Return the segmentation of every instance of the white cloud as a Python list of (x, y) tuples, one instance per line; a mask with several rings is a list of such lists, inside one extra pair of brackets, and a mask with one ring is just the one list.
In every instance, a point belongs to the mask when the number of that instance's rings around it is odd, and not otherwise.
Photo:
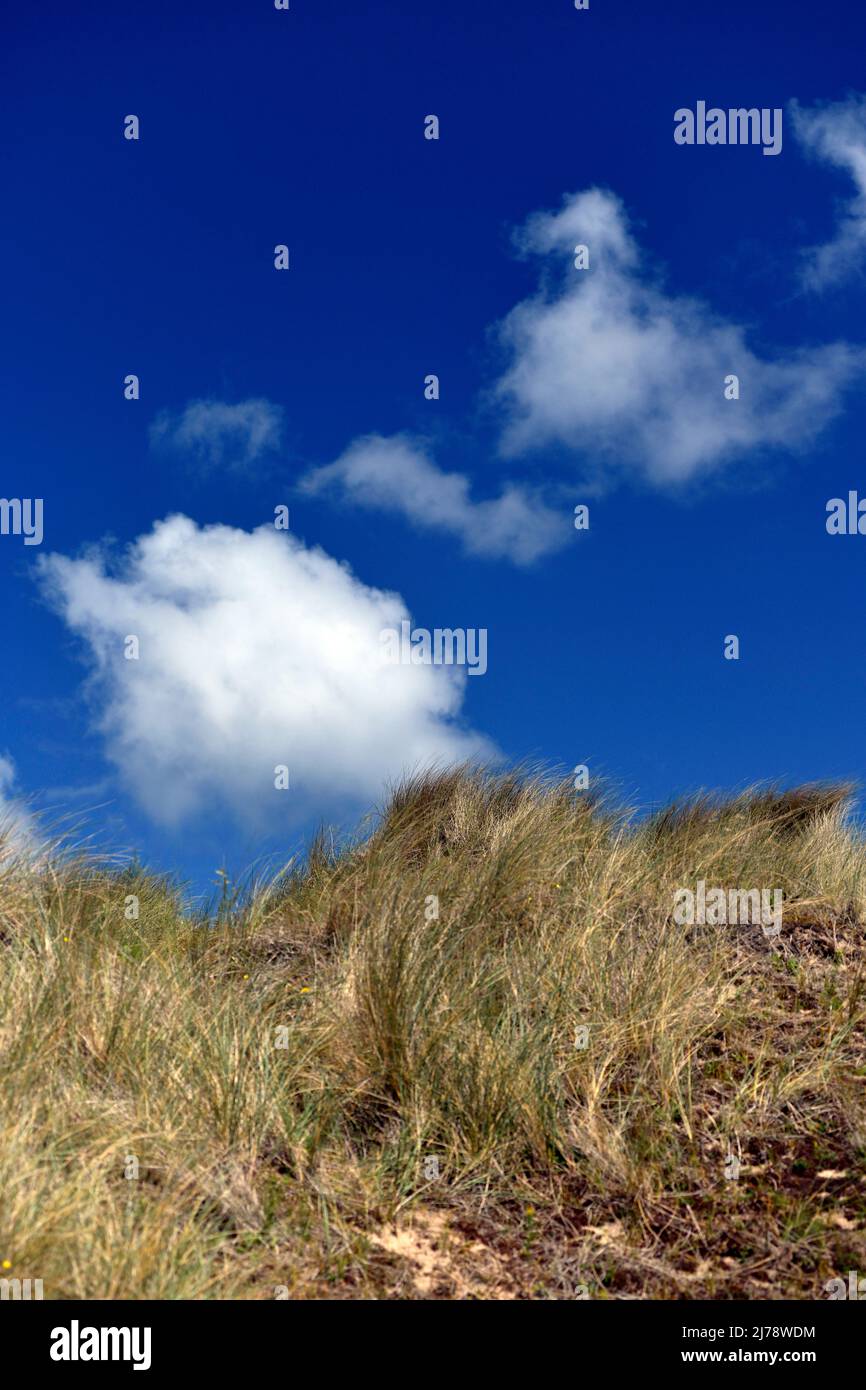
[(489, 557), (506, 556), (518, 564), (529, 564), (544, 554), (562, 547), (569, 538), (570, 515), (563, 509), (556, 512), (530, 491), (509, 483), (494, 500), (472, 501), (469, 480), (464, 474), (443, 471), (431, 460), (422, 444), (403, 436), (372, 435), (356, 440), (336, 462), (313, 470), (301, 482), (302, 489), (310, 493), (337, 487), (353, 502), (369, 509), (381, 509), (400, 514), (418, 526), (457, 535), (468, 554)]
[(16, 773), (13, 761), (9, 756), (0, 755), (0, 866), (5, 861), (30, 854), (38, 845), (35, 820), (16, 791)]
[(178, 414), (162, 412), (152, 424), (150, 434), (152, 445), (191, 455), (206, 470), (221, 468), (237, 471), (245, 471), (263, 455), (279, 448), (283, 425), (283, 409), (267, 400), (255, 398), (232, 404), (214, 400), (193, 400)]
[[(268, 525), (249, 533), (226, 526), (199, 527), (187, 517), (174, 515), (135, 542), (120, 573), (110, 574), (102, 557), (44, 556), (40, 567), (47, 592), (71, 628), (85, 640), (94, 667), (93, 686), (109, 756), (139, 802), (153, 818), (169, 825), (217, 802), (246, 821), (280, 826), (348, 800), (368, 804), (388, 780), (415, 766), (491, 755), (490, 745), (458, 725), (466, 672), (453, 667), (383, 665), (380, 632), (409, 617), (400, 596), (364, 586), (346, 566)], [(289, 767), (290, 791), (274, 790), (274, 768), (282, 763)], [(124, 639), (131, 634), (139, 639), (139, 660), (124, 659)]]
[(851, 275), (863, 273), (866, 253), (866, 96), (856, 95), (842, 102), (806, 108), (793, 101), (791, 108), (795, 132), (804, 147), (812, 156), (848, 173), (854, 181), (856, 193), (842, 208), (836, 233), (831, 241), (804, 253), (803, 281), (807, 288), (822, 289)]
[[(790, 353), (771, 361), (759, 357), (747, 346), (743, 328), (714, 314), (702, 301), (669, 295), (646, 271), (621, 202), (611, 192), (595, 189), (566, 198), (561, 211), (531, 217), (521, 237), (524, 251), (554, 257), (561, 272), (533, 298), (518, 305), (500, 327), (511, 361), (494, 394), (507, 413), (501, 448), (506, 457), (555, 444), (581, 455), (586, 466), (631, 467), (657, 485), (682, 483), (761, 447), (796, 449), (807, 443), (838, 409), (843, 388), (866, 367), (866, 354), (843, 343)], [(573, 269), (573, 248), (582, 242), (590, 248), (590, 269)], [(724, 399), (724, 380), (730, 373), (740, 377), (740, 400)]]

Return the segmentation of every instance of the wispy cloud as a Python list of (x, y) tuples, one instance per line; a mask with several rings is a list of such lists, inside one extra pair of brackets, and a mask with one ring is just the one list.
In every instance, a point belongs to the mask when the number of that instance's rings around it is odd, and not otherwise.
[(807, 152), (814, 157), (848, 173), (854, 182), (856, 194), (841, 206), (836, 234), (831, 240), (804, 253), (803, 282), (808, 289), (823, 289), (853, 275), (863, 276), (866, 258), (866, 96), (857, 94), (841, 102), (804, 107), (795, 101), (790, 105), (795, 133)]
[(206, 471), (221, 469), (244, 472), (265, 455), (278, 449), (282, 438), (283, 412), (281, 407), (265, 399), (255, 398), (232, 404), (212, 399), (190, 401), (180, 413), (162, 412), (152, 424), (150, 433), (152, 446), (192, 458)]
[[(866, 352), (838, 343), (762, 359), (748, 347), (743, 327), (718, 316), (700, 300), (671, 295), (646, 266), (620, 200), (608, 191), (595, 189), (567, 197), (560, 211), (531, 217), (519, 239), (524, 252), (546, 258), (555, 267), (536, 296), (518, 305), (505, 320), (500, 331), (511, 361), (494, 394), (506, 417), (501, 448), (506, 457), (555, 445), (579, 455), (583, 467), (610, 471), (629, 467), (656, 485), (682, 484), (759, 448), (797, 449), (808, 443), (839, 409), (844, 388), (866, 369)], [(578, 243), (589, 247), (589, 269), (573, 269), (573, 250)], [(740, 399), (725, 399), (725, 377), (739, 377)]]
[[(467, 672), (454, 666), (383, 664), (381, 633), (410, 617), (400, 596), (365, 586), (344, 564), (267, 525), (250, 533), (227, 526), (200, 527), (178, 514), (162, 522), (132, 546), (121, 573), (111, 574), (98, 554), (74, 559), (55, 554), (41, 559), (40, 570), (47, 593), (70, 628), (84, 640), (93, 669), (92, 688), (109, 757), (136, 799), (156, 821), (176, 824), (203, 807), (220, 804), (242, 820), (279, 827), (348, 802), (370, 804), (388, 780), (413, 767), (493, 755), (492, 745), (459, 724)], [(290, 790), (274, 789), (275, 767), (288, 766)], [(125, 638), (138, 638), (138, 659), (125, 659)]]
[(336, 462), (313, 470), (300, 481), (305, 492), (336, 491), (358, 506), (397, 513), (419, 527), (457, 536), (468, 554), (492, 558), (505, 557), (525, 566), (568, 543), (571, 519), (565, 509), (554, 510), (534, 492), (515, 484), (507, 484), (496, 499), (472, 500), (469, 479), (462, 473), (443, 471), (429, 456), (423, 444), (406, 436), (370, 435), (355, 441)]
[[(559, 211), (534, 213), (515, 239), (521, 252), (540, 261), (539, 293), (514, 307), (497, 328), (508, 364), (490, 392), (501, 424), (498, 452), (503, 459), (546, 450), (576, 458), (583, 481), (629, 471), (660, 487), (682, 485), (763, 449), (797, 452), (808, 446), (840, 409), (846, 387), (866, 373), (866, 350), (841, 342), (760, 355), (750, 347), (744, 326), (717, 313), (701, 299), (673, 294), (643, 254), (620, 198), (598, 187), (565, 197)], [(442, 468), (422, 441), (407, 435), (373, 433), (354, 440), (336, 461), (312, 469), (299, 481), (302, 492), (335, 494), (355, 505), (400, 516), (419, 528), (455, 536), (468, 554), (528, 565), (569, 543), (569, 507), (558, 508), (549, 481), (534, 487), (508, 479), (493, 498), (477, 498), (467, 474)], [(163, 412), (151, 427), (152, 444), (195, 459), (204, 469), (247, 472), (264, 456), (281, 447), (283, 409), (262, 397), (235, 403), (194, 399), (179, 413)], [(859, 188), (835, 240), (813, 253), (807, 274), (813, 284), (825, 284), (858, 261), (866, 240), (866, 97), (833, 106), (794, 110), (796, 130), (807, 148), (851, 172)], [(578, 244), (588, 247), (589, 266), (578, 270), (571, 259)], [(739, 382), (736, 399), (724, 388), (732, 376)]]

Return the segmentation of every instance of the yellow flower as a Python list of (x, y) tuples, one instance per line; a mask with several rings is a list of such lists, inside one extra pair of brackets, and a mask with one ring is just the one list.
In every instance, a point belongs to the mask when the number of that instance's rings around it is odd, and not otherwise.
[(300, 989), (300, 993), (306, 993), (311, 992), (310, 987), (303, 987)]
[(2, 1269), (11, 1269), (11, 1261), (7, 1260), (2, 1260)]

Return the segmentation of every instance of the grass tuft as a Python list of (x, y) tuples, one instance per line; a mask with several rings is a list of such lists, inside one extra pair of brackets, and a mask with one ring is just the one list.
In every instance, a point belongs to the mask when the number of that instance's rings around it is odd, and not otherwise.
[[(817, 1298), (826, 1279), (866, 1265), (866, 972), (866, 849), (850, 814), (851, 787), (758, 788), (731, 798), (693, 797), (643, 820), (531, 770), (502, 774), (463, 768), (418, 775), (396, 787), (367, 838), (340, 848), (320, 836), (304, 863), (243, 894), (224, 892), (208, 922), (184, 912), (178, 887), (139, 868), (107, 869), (80, 855), (0, 856), (0, 1187), (0, 1254), (8, 1277), (41, 1278), (50, 1298), (245, 1298), (512, 1297)], [(758, 925), (677, 925), (674, 894), (700, 881), (729, 890), (783, 890), (783, 932), (770, 939)]]

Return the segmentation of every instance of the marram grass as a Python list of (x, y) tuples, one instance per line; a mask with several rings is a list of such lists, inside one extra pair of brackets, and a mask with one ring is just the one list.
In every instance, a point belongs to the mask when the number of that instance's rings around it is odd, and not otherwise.
[[(848, 813), (847, 788), (816, 787), (686, 802), (641, 821), (541, 777), (462, 771), (418, 776), (396, 790), (369, 838), (336, 852), (317, 842), (305, 866), (223, 908), (210, 924), (189, 916), (171, 885), (136, 869), (119, 872), (63, 855), (32, 866), (7, 856), (0, 868), (0, 1253), (4, 1277), (42, 1279), (46, 1298), (820, 1298), (825, 1281), (866, 1267), (866, 1069), (864, 975), (866, 848)], [(674, 895), (697, 884), (783, 890), (783, 927), (773, 938), (758, 925), (677, 925)]]

